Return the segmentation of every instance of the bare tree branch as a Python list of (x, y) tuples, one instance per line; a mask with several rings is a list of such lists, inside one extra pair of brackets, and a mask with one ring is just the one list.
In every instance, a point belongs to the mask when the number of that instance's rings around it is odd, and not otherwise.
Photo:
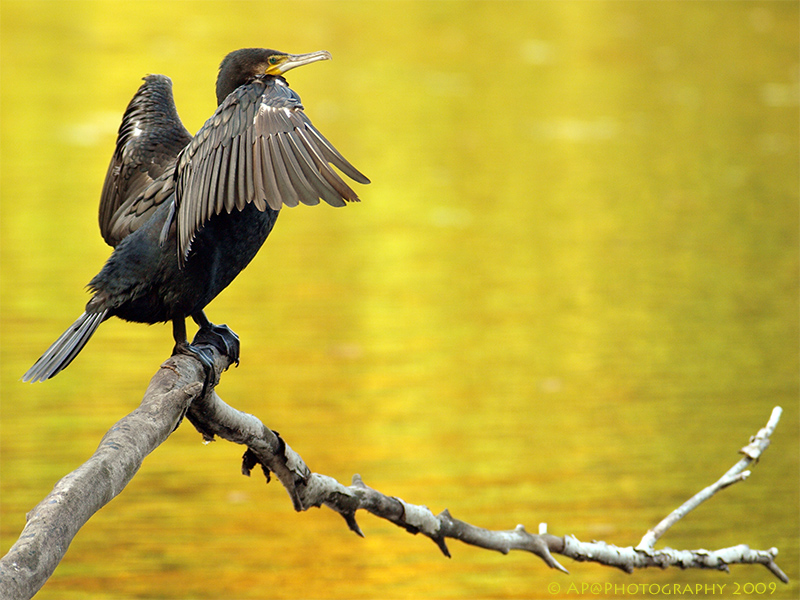
[[(283, 442), (278, 434), (267, 429), (256, 418), (229, 407), (214, 393), (192, 404), (186, 418), (207, 437), (211, 434), (249, 446), (243, 458), (243, 471), (248, 474), (259, 463), (269, 479), (269, 471), (275, 473), (292, 498), (296, 511), (324, 505), (339, 513), (355, 533), (363, 535), (355, 519), (356, 510), (364, 510), (393, 523), (415, 534), (420, 533), (431, 539), (446, 556), (450, 556), (445, 539), (456, 539), (470, 545), (506, 553), (512, 550), (524, 550), (538, 556), (549, 566), (567, 573), (566, 569), (553, 558), (552, 553), (560, 554), (578, 561), (590, 561), (618, 568), (629, 573), (637, 569), (651, 567), (666, 568), (672, 566), (728, 571), (728, 564), (763, 564), (786, 584), (789, 580), (774, 562), (778, 549), (752, 550), (745, 544), (713, 551), (703, 550), (677, 550), (669, 548), (654, 550), (652, 546), (620, 547), (600, 542), (581, 542), (573, 536), (559, 537), (547, 534), (545, 525), (540, 525), (539, 534), (531, 534), (520, 524), (514, 530), (494, 531), (480, 528), (456, 519), (446, 510), (436, 515), (426, 507), (408, 503), (401, 499), (383, 494), (365, 485), (359, 475), (355, 475), (350, 486), (344, 486), (332, 478), (312, 472), (294, 450)], [(778, 407), (774, 410), (768, 425), (752, 438), (750, 444), (741, 451), (748, 455), (726, 474), (729, 486), (736, 474), (733, 470), (751, 464), (769, 444), (769, 437), (777, 424), (782, 410)], [(241, 435), (230, 436), (230, 432), (243, 431), (246, 427), (248, 442), (237, 441), (243, 439)], [(265, 437), (262, 441), (254, 443), (259, 431), (263, 431)], [(271, 450), (282, 447), (282, 455), (275, 455)], [(671, 521), (670, 526), (686, 514), (688, 510)]]
[[(144, 458), (170, 436), (185, 416), (208, 442), (217, 437), (246, 446), (241, 469), (247, 475), (259, 464), (268, 481), (273, 473), (286, 489), (297, 512), (324, 505), (341, 515), (352, 532), (364, 536), (354, 516), (361, 509), (414, 533), (429, 537), (448, 558), (447, 538), (505, 554), (513, 550), (523, 550), (540, 557), (549, 567), (568, 573), (552, 555), (559, 554), (580, 561), (592, 561), (629, 572), (647, 567), (707, 568), (728, 571), (728, 564), (763, 564), (783, 582), (789, 581), (774, 561), (778, 549), (752, 550), (743, 545), (713, 551), (693, 550), (653, 549), (655, 542), (679, 519), (715, 492), (749, 475), (745, 469), (757, 460), (766, 447), (780, 417), (780, 408), (775, 409), (769, 422), (742, 451), (746, 456), (714, 485), (699, 493), (650, 531), (636, 548), (612, 546), (603, 542), (581, 542), (572, 536), (558, 537), (547, 533), (547, 526), (541, 523), (537, 534), (530, 533), (521, 525), (505, 531), (487, 530), (453, 518), (447, 509), (436, 515), (425, 506), (411, 504), (368, 487), (357, 474), (348, 487), (330, 477), (312, 472), (300, 456), (274, 431), (266, 427), (258, 418), (230, 407), (210, 388), (202, 398), (204, 373), (194, 358), (176, 355), (167, 360), (152, 379), (140, 406), (110, 428), (89, 460), (57, 483), (51, 493), (28, 514), (28, 521), (17, 542), (0, 561), (0, 597), (11, 600), (31, 598), (53, 573), (77, 532), (95, 512), (120, 493), (137, 472)], [(229, 365), (228, 359), (209, 346), (214, 355), (217, 378)]]
[(11, 600), (31, 598), (44, 584), (60, 562), (77, 532), (96, 512), (121, 492), (137, 472), (146, 456), (167, 439), (180, 423), (193, 398), (202, 390), (203, 373), (197, 360), (185, 356), (175, 356), (167, 360), (152, 379), (140, 406), (112, 426), (102, 439), (96, 451), (83, 465), (57, 482), (50, 494), (27, 514), (27, 522), (18, 540), (0, 561), (0, 598)]

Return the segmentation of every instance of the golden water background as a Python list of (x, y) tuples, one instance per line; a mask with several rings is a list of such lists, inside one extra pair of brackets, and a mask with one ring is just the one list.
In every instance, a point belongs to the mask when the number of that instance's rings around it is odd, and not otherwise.
[[(649, 527), (728, 469), (777, 404), (786, 410), (771, 447), (748, 480), (725, 491), (675, 526), (661, 544), (680, 548), (775, 547), (792, 583), (770, 597), (798, 597), (798, 161), (798, 6), (797, 2), (1, 2), (0, 265), (0, 551), (4, 553), (18, 537), (26, 512), (92, 453), (105, 430), (137, 405), (148, 381), (172, 348), (170, 327), (107, 322), (69, 369), (45, 384), (23, 385), (18, 378), (81, 311), (88, 297), (83, 288), (109, 255), (96, 226), (98, 196), (122, 112), (145, 73), (165, 73), (173, 79), (178, 109), (189, 131), (196, 131), (213, 111), (216, 68), (226, 51), (260, 45), (297, 53), (327, 48), (335, 58), (288, 74), (312, 121), (373, 183), (358, 190), (364, 202), (352, 206), (285, 209), (258, 258), (206, 311), (213, 321), (228, 323), (242, 338), (242, 365), (223, 377), (220, 396), (279, 431), (313, 469), (347, 483), (354, 472), (380, 490), (492, 529), (548, 522), (550, 533), (634, 546)], [(428, 541), (363, 514), (364, 541), (351, 534), (338, 516), (324, 509), (295, 515), (281, 486), (239, 475), (241, 448), (224, 442), (206, 445), (186, 423), (147, 459), (132, 483), (82, 529), (39, 598), (572, 598), (568, 585), (677, 583), (735, 585), (777, 581), (761, 566), (732, 566), (732, 574), (671, 570), (632, 574), (564, 560), (571, 576), (556, 573), (526, 554), (501, 555), (452, 543), (449, 561)]]

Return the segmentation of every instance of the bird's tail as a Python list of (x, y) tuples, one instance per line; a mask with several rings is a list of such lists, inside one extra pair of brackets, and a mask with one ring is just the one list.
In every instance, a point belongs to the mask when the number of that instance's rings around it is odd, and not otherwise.
[(51, 378), (67, 367), (82, 349), (99, 326), (107, 316), (108, 311), (104, 310), (100, 312), (84, 313), (60, 336), (22, 377), (23, 382), (33, 382), (42, 381)]

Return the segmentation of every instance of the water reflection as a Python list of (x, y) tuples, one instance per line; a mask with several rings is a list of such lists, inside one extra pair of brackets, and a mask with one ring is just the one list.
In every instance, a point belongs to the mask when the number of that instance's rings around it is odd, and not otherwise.
[[(672, 547), (777, 546), (783, 568), (797, 581), (797, 348), (798, 14), (794, 3), (439, 3), (413, 2), (293, 4), (298, 22), (275, 19), (287, 6), (269, 3), (46, 3), (5, 1), (3, 5), (1, 237), (2, 378), (2, 551), (12, 545), (27, 512), (60, 477), (88, 457), (109, 425), (136, 405), (149, 377), (171, 348), (169, 329), (108, 322), (71, 368), (46, 384), (24, 387), (17, 378), (78, 313), (88, 297), (82, 289), (109, 253), (97, 233), (96, 204), (121, 113), (143, 74), (160, 71), (173, 77), (178, 108), (189, 130), (196, 131), (213, 109), (213, 82), (218, 61), (232, 47), (263, 45), (294, 51), (328, 48), (335, 60), (289, 78), (314, 122), (373, 180), (357, 207), (286, 210), (255, 263), (208, 309), (211, 319), (230, 324), (242, 337), (242, 366), (224, 376), (222, 397), (278, 429), (315, 469), (346, 482), (355, 471), (379, 489), (490, 528), (549, 522), (551, 532), (630, 545), (667, 512), (721, 474), (778, 403), (787, 410), (773, 446), (746, 483), (730, 489), (669, 534)], [(720, 582), (719, 573), (647, 572), (630, 577), (587, 565), (570, 565), (570, 579), (549, 572), (526, 555), (499, 556), (451, 544), (455, 559), (446, 562), (432, 545), (364, 516), (365, 540), (355, 539), (336, 516), (324, 511), (294, 515), (282, 489), (238, 476), (239, 449), (222, 443), (201, 446), (199, 436), (184, 426), (150, 458), (127, 490), (84, 528), (40, 598), (199, 597), (261, 598), (545, 597), (547, 582)], [(734, 581), (771, 581), (764, 569), (733, 567)], [(797, 596), (796, 582), (774, 597)]]

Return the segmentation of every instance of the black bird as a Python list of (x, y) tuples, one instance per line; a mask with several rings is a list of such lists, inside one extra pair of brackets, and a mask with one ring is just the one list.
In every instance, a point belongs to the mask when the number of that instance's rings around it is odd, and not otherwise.
[(93, 294), (83, 313), (23, 376), (23, 381), (41, 381), (52, 377), (69, 365), (103, 321), (112, 316), (140, 323), (172, 322), (176, 353), (187, 353), (198, 357), (210, 373), (211, 360), (187, 342), (185, 319), (190, 316), (198, 324), (200, 340), (213, 342), (238, 363), (238, 338), (225, 326), (214, 326), (202, 310), (248, 265), (268, 236), (282, 206), (315, 205), (321, 199), (334, 206), (344, 206), (346, 201), (358, 201), (357, 195), (332, 168), (332, 164), (359, 184), (370, 182), (331, 145), (306, 117), (299, 97), (281, 76), (292, 68), (330, 58), (328, 51), (296, 55), (265, 49), (241, 49), (228, 54), (221, 63), (216, 86), (217, 110), (193, 138), (182, 125), (174, 105), (171, 80), (163, 75), (148, 75), (126, 109), (102, 192), (99, 217), (102, 236), (115, 249), (101, 270), (88, 285)]

